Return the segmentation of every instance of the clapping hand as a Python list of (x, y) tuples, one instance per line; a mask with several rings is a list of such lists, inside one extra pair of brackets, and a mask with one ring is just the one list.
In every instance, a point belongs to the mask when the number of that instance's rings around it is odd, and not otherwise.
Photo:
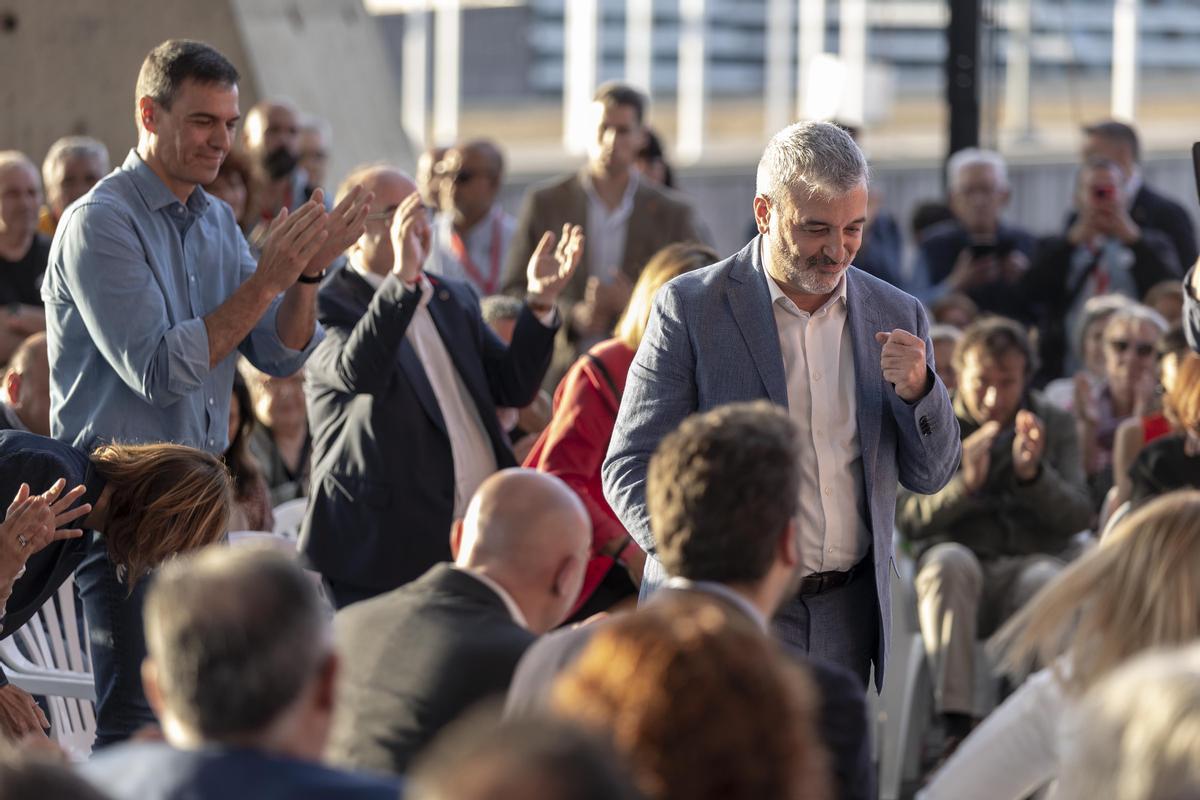
[(395, 213), (390, 233), (395, 261), (392, 272), (405, 283), (410, 285), (416, 282), (419, 277), (424, 263), (430, 251), (431, 243), (431, 227), (419, 193), (414, 191), (403, 200)]
[(999, 423), (990, 419), (962, 441), (962, 475), (967, 492), (973, 493), (979, 490), (985, 483), (990, 467), (990, 450), (994, 441), (1000, 430)]
[(1014, 471), (1019, 481), (1026, 482), (1032, 481), (1037, 477), (1045, 446), (1045, 425), (1032, 411), (1022, 410), (1017, 413), (1015, 421), (1015, 435), (1013, 443), (1013, 459)]
[(547, 231), (543, 236), (529, 261), (527, 269), (527, 299), (545, 306), (553, 305), (573, 274), (581, 258), (584, 240), (582, 226), (565, 224), (563, 228), (561, 238), (557, 238), (553, 232)]
[(0, 580), (7, 582), (15, 580), (22, 572), (28, 558), (55, 541), (82, 536), (82, 529), (59, 529), (64, 525), (88, 514), (93, 507), (86, 503), (71, 509), (71, 505), (87, 490), (85, 486), (77, 486), (59, 497), (66, 485), (66, 480), (60, 478), (44, 493), (31, 496), (28, 484), (22, 484), (7, 511), (4, 522), (0, 524)]
[(279, 294), (291, 287), (300, 275), (306, 271), (329, 237), (326, 227), (327, 215), (323, 206), (323, 196), (318, 189), (311, 199), (290, 215), (285, 207), (275, 218), (269, 227), (255, 274), (258, 279), (265, 282), (271, 294)]
[(925, 340), (901, 329), (895, 329), (891, 333), (881, 332), (876, 333), (876, 340), (882, 345), (881, 364), (884, 379), (894, 385), (897, 395), (910, 404), (915, 402), (925, 395), (929, 379), (929, 369), (926, 361)]
[[(374, 195), (357, 184), (327, 216), (325, 224), (326, 237), (320, 248), (304, 268), (304, 275), (315, 276), (327, 269), (332, 262), (356, 241), (360, 238), (365, 229), (367, 214)], [(320, 198), (319, 189), (314, 193), (314, 197)]]

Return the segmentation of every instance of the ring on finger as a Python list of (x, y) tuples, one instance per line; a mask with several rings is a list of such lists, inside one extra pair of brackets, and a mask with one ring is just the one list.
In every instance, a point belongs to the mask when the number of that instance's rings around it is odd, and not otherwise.
[(16, 538), (19, 544), (23, 548), (29, 546), (29, 541), (24, 535), (18, 534)]

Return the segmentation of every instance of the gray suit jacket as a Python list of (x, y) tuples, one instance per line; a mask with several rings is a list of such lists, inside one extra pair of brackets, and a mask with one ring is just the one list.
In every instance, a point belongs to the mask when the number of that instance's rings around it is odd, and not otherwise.
[[(786, 376), (757, 237), (738, 253), (712, 266), (677, 277), (657, 292), (652, 316), (630, 371), (611, 443), (602, 472), (604, 495), (626, 528), (648, 554), (642, 595), (666, 579), (657, 559), (644, 496), (648, 462), (659, 441), (690, 414), (734, 402), (766, 399), (787, 408)], [(947, 390), (933, 371), (933, 352), (926, 314), (917, 299), (852, 266), (847, 273), (847, 323), (850, 327), (857, 386), (857, 415), (879, 611), (878, 619), (863, 622), (877, 627), (876, 682), (881, 685), (889, 642), (890, 603), (889, 564), (894, 567), (892, 542), (897, 482), (912, 491), (930, 493), (940, 490), (956, 472), (961, 451), (958, 426)], [(908, 405), (882, 377), (876, 332), (901, 328), (925, 339), (932, 389), (916, 404)]]
[[(506, 259), (503, 289), (510, 294), (524, 292), (528, 260), (545, 232), (552, 231), (558, 237), (564, 224), (582, 225), (587, 236), (587, 198), (579, 172), (530, 188), (525, 198)], [(621, 270), (632, 282), (636, 281), (647, 261), (661, 248), (676, 242), (696, 241), (707, 242), (709, 238), (699, 224), (692, 208), (683, 196), (669, 189), (656, 186), (645, 180), (640, 180), (634, 195)], [(589, 253), (586, 240), (580, 267), (562, 292), (562, 300), (573, 302), (583, 299), (588, 276)]]

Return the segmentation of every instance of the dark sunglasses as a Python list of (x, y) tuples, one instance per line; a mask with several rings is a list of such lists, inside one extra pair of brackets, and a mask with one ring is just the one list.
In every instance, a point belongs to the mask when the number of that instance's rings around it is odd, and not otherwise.
[(479, 173), (467, 170), (460, 170), (453, 175), (453, 180), (456, 185), (462, 185), (471, 182)]
[(1122, 354), (1132, 347), (1137, 356), (1143, 358), (1147, 358), (1155, 353), (1155, 345), (1152, 343), (1135, 343), (1128, 340), (1108, 340), (1107, 345), (1112, 348), (1115, 353)]

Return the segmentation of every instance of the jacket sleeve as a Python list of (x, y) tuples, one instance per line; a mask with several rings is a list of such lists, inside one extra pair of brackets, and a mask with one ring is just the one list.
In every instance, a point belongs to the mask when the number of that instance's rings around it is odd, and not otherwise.
[(559, 399), (536, 467), (563, 480), (582, 500), (592, 522), (593, 554), (597, 554), (610, 542), (624, 538), (627, 532), (603, 498), (595, 495), (603, 462), (613, 433), (618, 404), (591, 369), (585, 356), (578, 361), (564, 379), (562, 395)]
[(407, 289), (395, 276), (389, 276), (375, 294), (365, 313), (356, 319), (350, 310), (333, 298), (323, 298), (323, 321), (326, 337), (316, 348), (307, 364), (306, 379), (348, 394), (369, 394), (382, 392), (387, 386), (395, 366), (396, 353), (419, 302), (421, 292)]
[(523, 307), (515, 327), (511, 343), (506, 346), (482, 320), (477, 301), (472, 295), (468, 300), (471, 304), (468, 311), (479, 328), (484, 370), (492, 399), (498, 406), (523, 407), (529, 404), (536, 395), (553, 356), (554, 340), (559, 327), (560, 316), (557, 311), (552, 325), (545, 325), (538, 319), (527, 305)]
[(961, 454), (960, 430), (947, 390), (934, 369), (934, 351), (929, 335), (929, 326), (924, 310), (918, 301), (913, 300), (916, 329), (913, 333), (925, 341), (927, 373), (932, 383), (926, 395), (911, 405), (898, 396), (891, 384), (884, 387), (898, 431), (898, 444), (897, 460), (899, 480), (903, 487), (915, 492), (930, 493), (940, 490), (949, 482), (959, 465)]
[(610, 505), (629, 533), (649, 555), (656, 552), (645, 502), (645, 484), (649, 460), (660, 440), (698, 407), (695, 377), (695, 356), (676, 287), (668, 283), (658, 291), (646, 331), (629, 372), (611, 444), (602, 470), (604, 493)]
[(1183, 285), (1184, 291), (1184, 317), (1183, 322), (1185, 335), (1189, 344), (1194, 351), (1200, 352), (1200, 299), (1194, 294), (1193, 285), (1193, 279), (1196, 268), (1194, 265), (1185, 277)]

